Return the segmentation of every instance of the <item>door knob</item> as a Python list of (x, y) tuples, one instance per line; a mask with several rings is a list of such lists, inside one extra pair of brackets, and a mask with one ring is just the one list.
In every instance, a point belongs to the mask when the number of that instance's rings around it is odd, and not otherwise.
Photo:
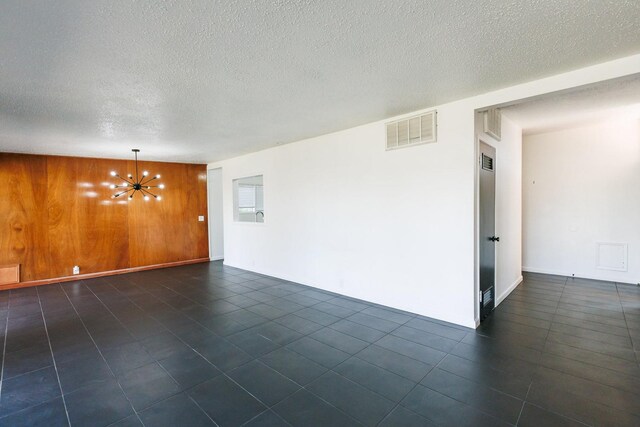
[(499, 242), (500, 240), (500, 238), (495, 236), (491, 236), (493, 237), (489, 237), (489, 240), (495, 242)]

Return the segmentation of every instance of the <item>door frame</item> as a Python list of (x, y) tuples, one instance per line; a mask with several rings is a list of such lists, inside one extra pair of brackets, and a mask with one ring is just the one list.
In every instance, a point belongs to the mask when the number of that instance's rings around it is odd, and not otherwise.
[[(480, 311), (479, 307), (480, 299), (480, 221), (479, 217), (480, 213), (480, 145), (483, 143), (496, 149), (496, 159), (498, 155), (498, 147), (480, 135), (476, 133), (474, 145), (474, 163), (475, 171), (474, 178), (475, 182), (474, 195), (474, 249), (475, 253), (474, 258), (474, 317), (476, 328), (480, 325)], [(495, 292), (495, 287), (497, 283), (497, 256), (496, 254), (494, 289), (494, 303), (497, 307), (497, 296)], [(497, 234), (498, 217), (496, 211), (495, 222), (495, 229)], [(497, 168), (496, 171), (496, 185), (497, 183)]]
[[(209, 256), (211, 261), (221, 260), (224, 259), (224, 196), (223, 173), (222, 167), (207, 169), (207, 196), (209, 240)], [(214, 194), (210, 191), (213, 184), (209, 179), (211, 171), (219, 171), (220, 176), (219, 191), (220, 201), (213, 201)], [(214, 234), (218, 228), (221, 234), (220, 239), (222, 242), (222, 253), (214, 255), (213, 246)], [(219, 227), (214, 226), (214, 222), (216, 222), (219, 221), (221, 226)], [(212, 209), (213, 203), (215, 203), (219, 209)], [(219, 211), (220, 215), (216, 215), (215, 211)]]

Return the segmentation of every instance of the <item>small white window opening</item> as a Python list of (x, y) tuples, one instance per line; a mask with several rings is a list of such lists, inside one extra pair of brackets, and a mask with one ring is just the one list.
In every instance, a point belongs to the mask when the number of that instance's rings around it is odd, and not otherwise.
[(265, 217), (264, 210), (264, 198), (263, 175), (247, 177), (233, 180), (234, 200), (234, 220), (241, 222), (249, 222), (260, 223), (264, 222)]

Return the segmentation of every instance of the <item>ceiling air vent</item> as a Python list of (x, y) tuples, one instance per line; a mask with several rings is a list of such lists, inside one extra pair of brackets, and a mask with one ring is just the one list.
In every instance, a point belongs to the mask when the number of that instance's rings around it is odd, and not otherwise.
[(387, 135), (386, 142), (386, 146), (387, 150), (395, 149), (415, 145), (436, 142), (436, 122), (437, 112), (434, 110), (424, 114), (389, 123), (387, 123), (386, 128)]
[(499, 109), (490, 109), (484, 112), (484, 132), (491, 136), (500, 142), (501, 139), (501, 113)]

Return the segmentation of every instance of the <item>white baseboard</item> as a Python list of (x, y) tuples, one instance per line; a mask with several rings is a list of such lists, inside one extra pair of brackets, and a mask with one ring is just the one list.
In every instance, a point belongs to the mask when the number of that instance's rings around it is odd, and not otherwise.
[(224, 256), (212, 256), (211, 258), (210, 256), (210, 261), (214, 261), (223, 260), (224, 258)]
[(523, 266), (521, 271), (526, 272), (544, 274), (555, 275), (559, 276), (579, 278), (593, 280), (612, 282), (622, 283), (635, 285), (639, 284), (631, 279), (622, 280), (615, 278), (603, 276), (584, 274), (579, 273), (574, 276), (573, 277), (573, 273), (568, 273), (568, 272), (545, 269), (536, 268), (528, 267)]
[(500, 304), (505, 298), (509, 296), (512, 291), (520, 284), (521, 284), (523, 280), (523, 276), (521, 275), (500, 295), (496, 298), (496, 306)]

